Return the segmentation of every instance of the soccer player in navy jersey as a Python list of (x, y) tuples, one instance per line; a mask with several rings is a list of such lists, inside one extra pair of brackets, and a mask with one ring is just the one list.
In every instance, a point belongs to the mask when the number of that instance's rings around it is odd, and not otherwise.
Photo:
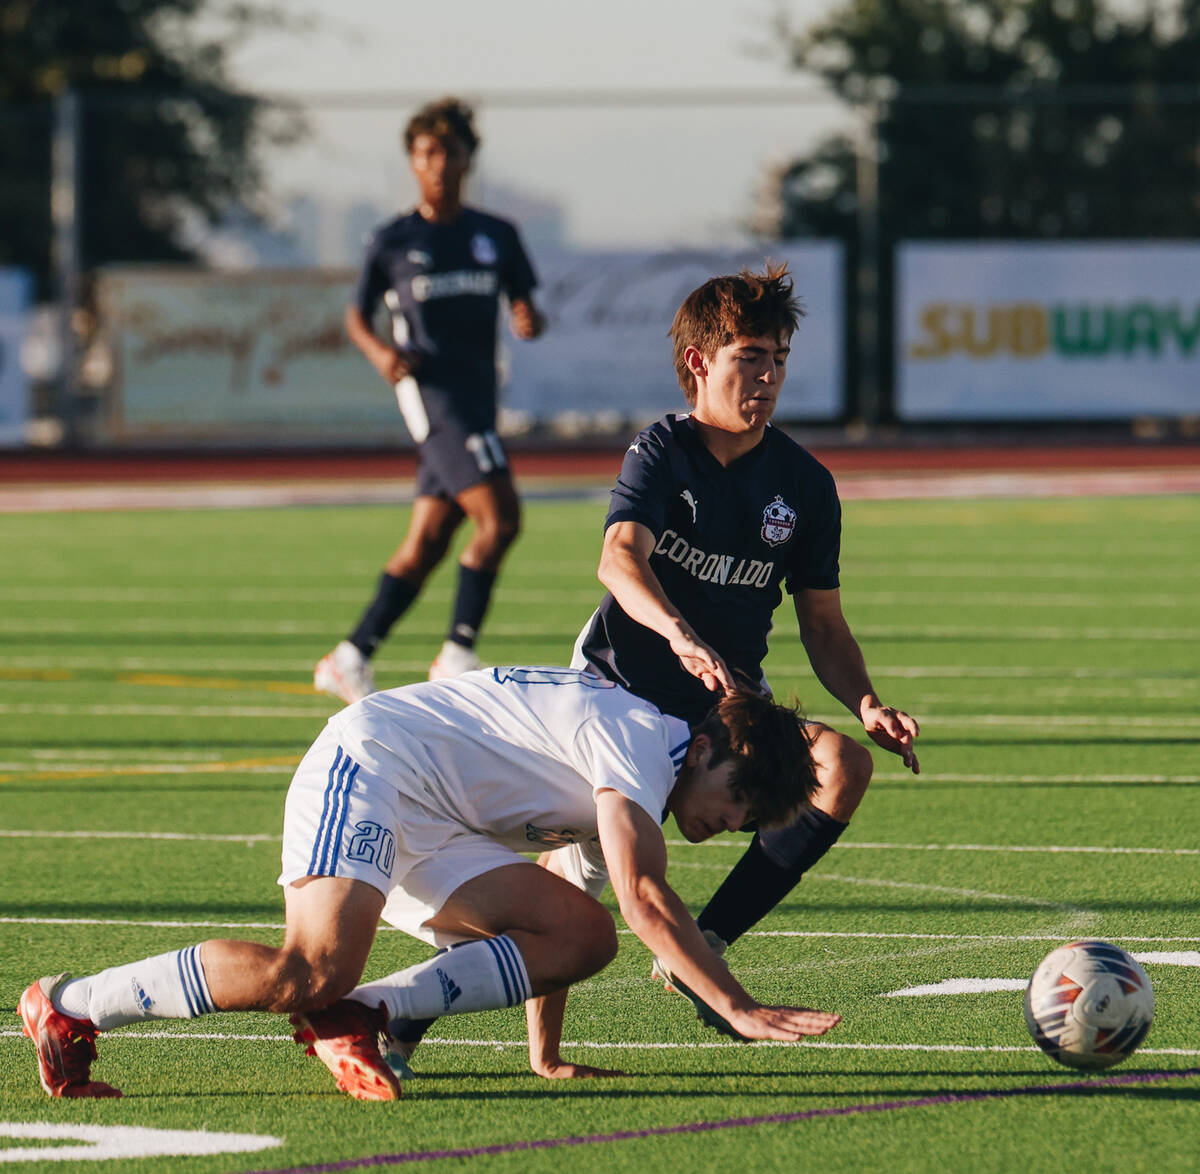
[[(669, 416), (641, 432), (629, 447), (610, 504), (598, 574), (608, 592), (577, 641), (575, 659), (689, 723), (699, 720), (717, 692), (733, 689), (735, 673), (765, 686), (762, 667), (773, 615), (785, 589), (791, 594), (805, 651), (820, 682), (861, 721), (867, 735), (918, 773), (916, 720), (880, 701), (841, 608), (839, 593), (840, 505), (833, 477), (813, 456), (770, 423), (783, 384), (792, 337), (802, 313), (785, 266), (713, 278), (687, 296), (671, 327), (676, 371), (691, 414)], [(720, 951), (776, 906), (839, 837), (865, 793), (872, 771), (871, 753), (850, 738), (815, 721), (808, 725), (819, 788), (799, 818), (786, 827), (758, 830), (748, 850), (699, 916), (698, 925)]]
[[(408, 428), (419, 449), (417, 492), (408, 533), (385, 566), (374, 597), (353, 631), (314, 668), (314, 687), (350, 703), (375, 690), (370, 659), (394, 623), (414, 601), (429, 574), (445, 556), (457, 527), (469, 517), (475, 532), (461, 554), (456, 597), (448, 635), (431, 668), (430, 678), (455, 676), (480, 666), (474, 647), (503, 557), (517, 536), (520, 522), (519, 500), (496, 429), (496, 325), (501, 294), (508, 298), (513, 334), (524, 341), (538, 337), (546, 325), (531, 296), (537, 279), (513, 223), (462, 205), (462, 189), (478, 142), (470, 107), (451, 97), (422, 107), (409, 122), (403, 136), (420, 195), (416, 209), (379, 228), (369, 242), (354, 302), (344, 317), (349, 337), (395, 393)], [(391, 314), (391, 339), (383, 340), (371, 325), (381, 301)]]

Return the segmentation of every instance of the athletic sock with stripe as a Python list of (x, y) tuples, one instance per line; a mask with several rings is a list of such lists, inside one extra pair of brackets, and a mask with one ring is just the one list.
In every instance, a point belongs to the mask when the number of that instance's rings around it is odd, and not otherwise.
[(496, 1009), (518, 1005), (532, 996), (528, 974), (519, 950), (507, 934), (460, 944), (423, 962), (351, 991), (347, 998), (373, 1007), (384, 1006), (389, 1022), (397, 1020), (428, 1020), (444, 1015)]
[(53, 999), (56, 1009), (72, 1017), (89, 1020), (101, 1031), (145, 1020), (192, 1018), (215, 1011), (203, 969), (200, 944), (105, 970), (94, 975), (66, 981), (56, 992)]

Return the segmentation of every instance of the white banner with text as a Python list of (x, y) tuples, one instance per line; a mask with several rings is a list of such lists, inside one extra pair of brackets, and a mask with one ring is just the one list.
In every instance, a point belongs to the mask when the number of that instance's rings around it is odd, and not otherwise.
[[(406, 439), (394, 396), (348, 340), (341, 321), (356, 278), (350, 271), (286, 270), (232, 273), (165, 268), (111, 268), (101, 275), (99, 305), (116, 370), (108, 424), (114, 438), (273, 440), (311, 443)], [(686, 406), (676, 383), (668, 329), (681, 302), (691, 290), (715, 274), (762, 268), (766, 257), (789, 264), (808, 314), (793, 342), (788, 378), (777, 416), (782, 420), (830, 420), (842, 414), (844, 342), (841, 247), (820, 241), (750, 249), (652, 253), (555, 252), (534, 258), (541, 282), (535, 296), (550, 322), (542, 339), (521, 343), (500, 327), (501, 402), (513, 424), (575, 419), (582, 433), (590, 420), (603, 416), (639, 425)]]
[(1200, 416), (1200, 242), (965, 243), (904, 243), (897, 248), (896, 413), (902, 420), (956, 420), (1123, 419), (1141, 416)]

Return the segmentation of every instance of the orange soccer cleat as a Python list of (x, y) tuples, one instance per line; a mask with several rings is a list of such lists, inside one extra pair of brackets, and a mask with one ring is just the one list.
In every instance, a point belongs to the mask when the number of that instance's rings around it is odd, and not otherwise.
[(401, 1085), (379, 1052), (378, 1039), (385, 1026), (385, 1017), (381, 1008), (373, 1009), (349, 999), (344, 999), (323, 1010), (293, 1013), (289, 1020), (297, 1030), (293, 1034), (296, 1042), (306, 1045), (306, 1053), (320, 1059), (335, 1077), (339, 1087), (357, 1100), (392, 1101), (401, 1097)]
[(66, 973), (34, 981), (23, 993), (18, 1004), (18, 1012), (23, 1021), (23, 1032), (34, 1042), (37, 1052), (40, 1081), (46, 1092), (53, 1097), (83, 1098), (120, 1097), (122, 1091), (105, 1083), (90, 1080), (90, 1066), (97, 1056), (95, 1041), (98, 1029), (88, 1020), (74, 1018), (57, 1010), (52, 1003), (52, 995), (69, 977)]

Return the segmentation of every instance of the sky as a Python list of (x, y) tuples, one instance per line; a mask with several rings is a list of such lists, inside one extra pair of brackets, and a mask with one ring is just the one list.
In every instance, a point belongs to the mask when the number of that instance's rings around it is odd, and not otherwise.
[[(323, 261), (344, 262), (346, 210), (361, 202), (393, 212), (411, 200), (413, 190), (396, 134), (421, 99), (454, 92), (476, 98), (484, 141), (470, 195), (474, 202), (501, 212), (524, 210), (536, 234), (560, 232), (567, 244), (607, 248), (738, 243), (767, 166), (795, 155), (829, 130), (846, 124), (846, 114), (813, 80), (789, 68), (782, 44), (773, 36), (772, 17), (780, 10), (801, 27), (829, 12), (834, 0), (609, 0), (602, 6), (559, 0), (446, 0), (418, 5), (401, 0), (338, 0), (337, 5), (308, 6), (312, 27), (300, 32), (260, 34), (235, 50), (231, 59), (235, 79), (252, 89), (294, 96), (305, 110), (313, 133), (305, 146), (268, 157), (272, 189), (281, 202), (304, 194), (319, 203), (325, 216)], [(561, 105), (562, 91), (601, 91), (615, 96), (653, 89), (708, 94), (708, 102), (686, 106)], [(518, 107), (502, 98), (514, 91), (546, 91), (546, 102)], [(762, 104), (745, 104), (747, 90), (763, 92)]]

